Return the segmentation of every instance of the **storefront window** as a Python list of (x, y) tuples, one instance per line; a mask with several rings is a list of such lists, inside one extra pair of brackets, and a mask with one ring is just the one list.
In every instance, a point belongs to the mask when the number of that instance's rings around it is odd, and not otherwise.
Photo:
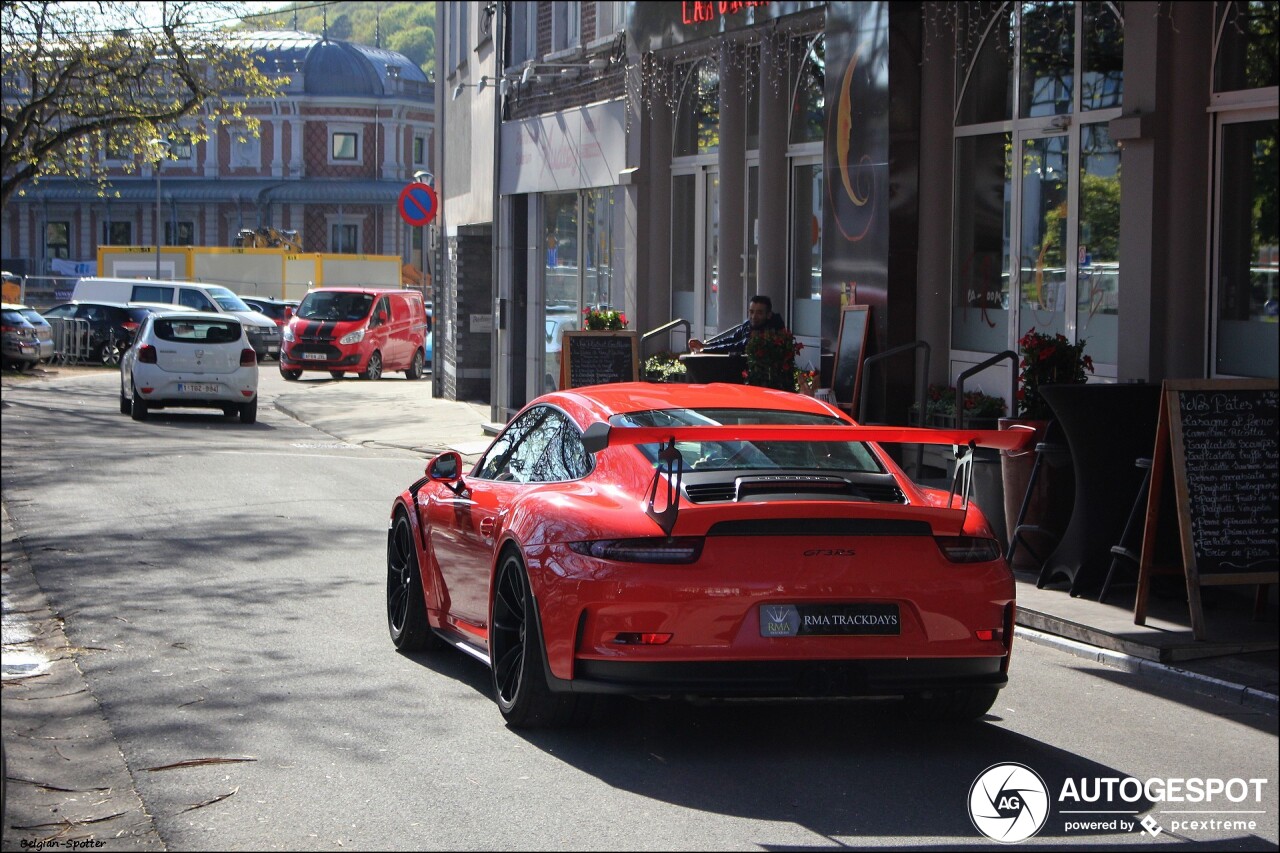
[[(955, 36), (958, 42), (957, 57), (957, 104), (956, 123), (961, 126), (1008, 120), (1012, 115), (1014, 83), (1014, 60), (1013, 37), (1014, 5), (999, 3), (958, 3), (948, 8), (955, 14)], [(950, 20), (944, 17), (941, 25), (949, 25)], [(997, 8), (993, 16), (992, 7)]]
[(1069, 2), (1024, 3), (1021, 18), (1021, 57), (1019, 83), (1019, 116), (1026, 117), (1065, 114), (1071, 112), (1074, 75), (1074, 3)]
[(1083, 73), (1081, 79), (1081, 111), (1120, 107), (1123, 93), (1123, 23), (1117, 16), (1124, 4), (1105, 2), (1082, 3), (1084, 19), (1082, 30)]
[(822, 231), (823, 169), (821, 163), (796, 165), (793, 171), (792, 212), (792, 232), (791, 275), (793, 302), (789, 314), (785, 319), (796, 334), (816, 337), (821, 335), (822, 253)]
[(1010, 285), (1006, 272), (1010, 267), (1008, 233), (1011, 202), (1010, 163), (1011, 135), (1006, 133), (958, 138), (955, 148), (955, 199), (953, 247), (952, 346), (956, 349), (995, 353), (1007, 349)]
[(1090, 125), (1082, 128), (1078, 209), (1077, 260), (1077, 339), (1087, 339), (1091, 357), (1100, 362), (1115, 363), (1117, 359), (1120, 267), (1119, 236), (1121, 194), (1121, 152), (1111, 139), (1106, 125)]
[(623, 290), (623, 241), (615, 227), (621, 216), (619, 209), (622, 190), (613, 187), (588, 190), (583, 193), (584, 253), (582, 264), (584, 270), (583, 285), (584, 297), (587, 305), (606, 306), (621, 310), (625, 309), (625, 294)]
[(1068, 200), (1067, 136), (1061, 135), (1024, 140), (1021, 152), (1021, 236), (1019, 261), (1020, 333), (1032, 328), (1047, 334), (1065, 333), (1067, 271), (1066, 267)]
[(544, 285), (546, 342), (543, 390), (550, 391), (560, 387), (560, 371), (564, 332), (580, 329), (581, 309), (578, 260), (578, 192), (547, 194), (543, 196), (543, 212), (545, 248)]
[(824, 136), (825, 106), (825, 38), (820, 35), (812, 41), (803, 54), (803, 58), (794, 76), (793, 87), (794, 96), (791, 105), (790, 143), (795, 144), (822, 140)]
[[(695, 323), (697, 315), (695, 298), (695, 276), (697, 265), (696, 248), (696, 221), (697, 175), (686, 174), (673, 176), (671, 209), (672, 237), (671, 277), (672, 287), (672, 317), (686, 319)], [(694, 337), (701, 336), (695, 332)]]
[(720, 321), (719, 252), (719, 175), (716, 171), (705, 174), (705, 200), (704, 247), (703, 268), (707, 283), (705, 290), (704, 321), (708, 328), (722, 328)]
[(1280, 271), (1280, 236), (1277, 225), (1277, 120), (1230, 123), (1222, 127), (1220, 163), (1221, 199), (1218, 213), (1217, 308), (1217, 340), (1215, 372), (1220, 374), (1277, 379), (1280, 347), (1280, 294), (1277, 282)]
[(714, 153), (718, 150), (719, 136), (719, 70), (714, 60), (707, 58), (691, 66), (684, 80), (676, 122), (673, 151), (675, 156), (683, 156)]
[(1280, 82), (1280, 73), (1277, 69), (1278, 33), (1280, 26), (1280, 3), (1251, 1), (1219, 3), (1217, 13), (1218, 26), (1221, 36), (1215, 55), (1214, 72), (1214, 92), (1221, 92), (1276, 87)]

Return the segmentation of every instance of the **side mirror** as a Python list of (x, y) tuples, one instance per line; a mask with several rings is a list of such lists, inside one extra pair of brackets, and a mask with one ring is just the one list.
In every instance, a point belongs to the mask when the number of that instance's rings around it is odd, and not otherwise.
[(460, 454), (455, 451), (448, 451), (430, 460), (426, 468), (425, 473), (428, 479), (435, 482), (439, 482), (450, 485), (461, 481), (462, 461)]

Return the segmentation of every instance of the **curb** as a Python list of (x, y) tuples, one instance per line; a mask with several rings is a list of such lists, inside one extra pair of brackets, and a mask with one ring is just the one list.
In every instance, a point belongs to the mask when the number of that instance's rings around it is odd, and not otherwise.
[(1074, 640), (1019, 626), (1015, 626), (1015, 636), (1032, 643), (1060, 650), (1077, 657), (1091, 660), (1151, 679), (1156, 682), (1206, 695), (1272, 716), (1280, 715), (1280, 696), (1255, 688), (1153, 661), (1093, 646)]

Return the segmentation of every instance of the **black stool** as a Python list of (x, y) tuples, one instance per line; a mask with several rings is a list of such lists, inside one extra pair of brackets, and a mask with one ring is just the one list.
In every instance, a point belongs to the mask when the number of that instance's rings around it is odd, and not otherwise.
[[(1152, 458), (1141, 457), (1134, 462), (1137, 467), (1145, 469), (1145, 474), (1122, 534), (1120, 543), (1110, 548), (1112, 559), (1098, 598), (1099, 602), (1105, 602), (1112, 583), (1122, 561), (1131, 564), (1135, 569), (1139, 568), (1142, 544), (1142, 522), (1145, 518), (1148, 492), (1150, 487)], [(1137, 541), (1133, 541), (1136, 533)]]

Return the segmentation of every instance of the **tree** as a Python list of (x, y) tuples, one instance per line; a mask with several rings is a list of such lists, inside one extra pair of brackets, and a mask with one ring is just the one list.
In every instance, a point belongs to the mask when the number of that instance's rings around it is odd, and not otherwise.
[(238, 23), (244, 8), (242, 3), (166, 1), (162, 3), (64, 2), (5, 0), (0, 5), (0, 29), (4, 58), (2, 77), (3, 110), (0, 114), (0, 203), (5, 203), (28, 182), (55, 175), (95, 178), (105, 184), (104, 149), (121, 156), (126, 172), (159, 156), (152, 139), (176, 136), (192, 143), (208, 139), (218, 127), (230, 126), (244, 134), (257, 135), (259, 121), (245, 110), (249, 99), (274, 97), (288, 79), (267, 77), (242, 42), (227, 38), (225, 27)]

